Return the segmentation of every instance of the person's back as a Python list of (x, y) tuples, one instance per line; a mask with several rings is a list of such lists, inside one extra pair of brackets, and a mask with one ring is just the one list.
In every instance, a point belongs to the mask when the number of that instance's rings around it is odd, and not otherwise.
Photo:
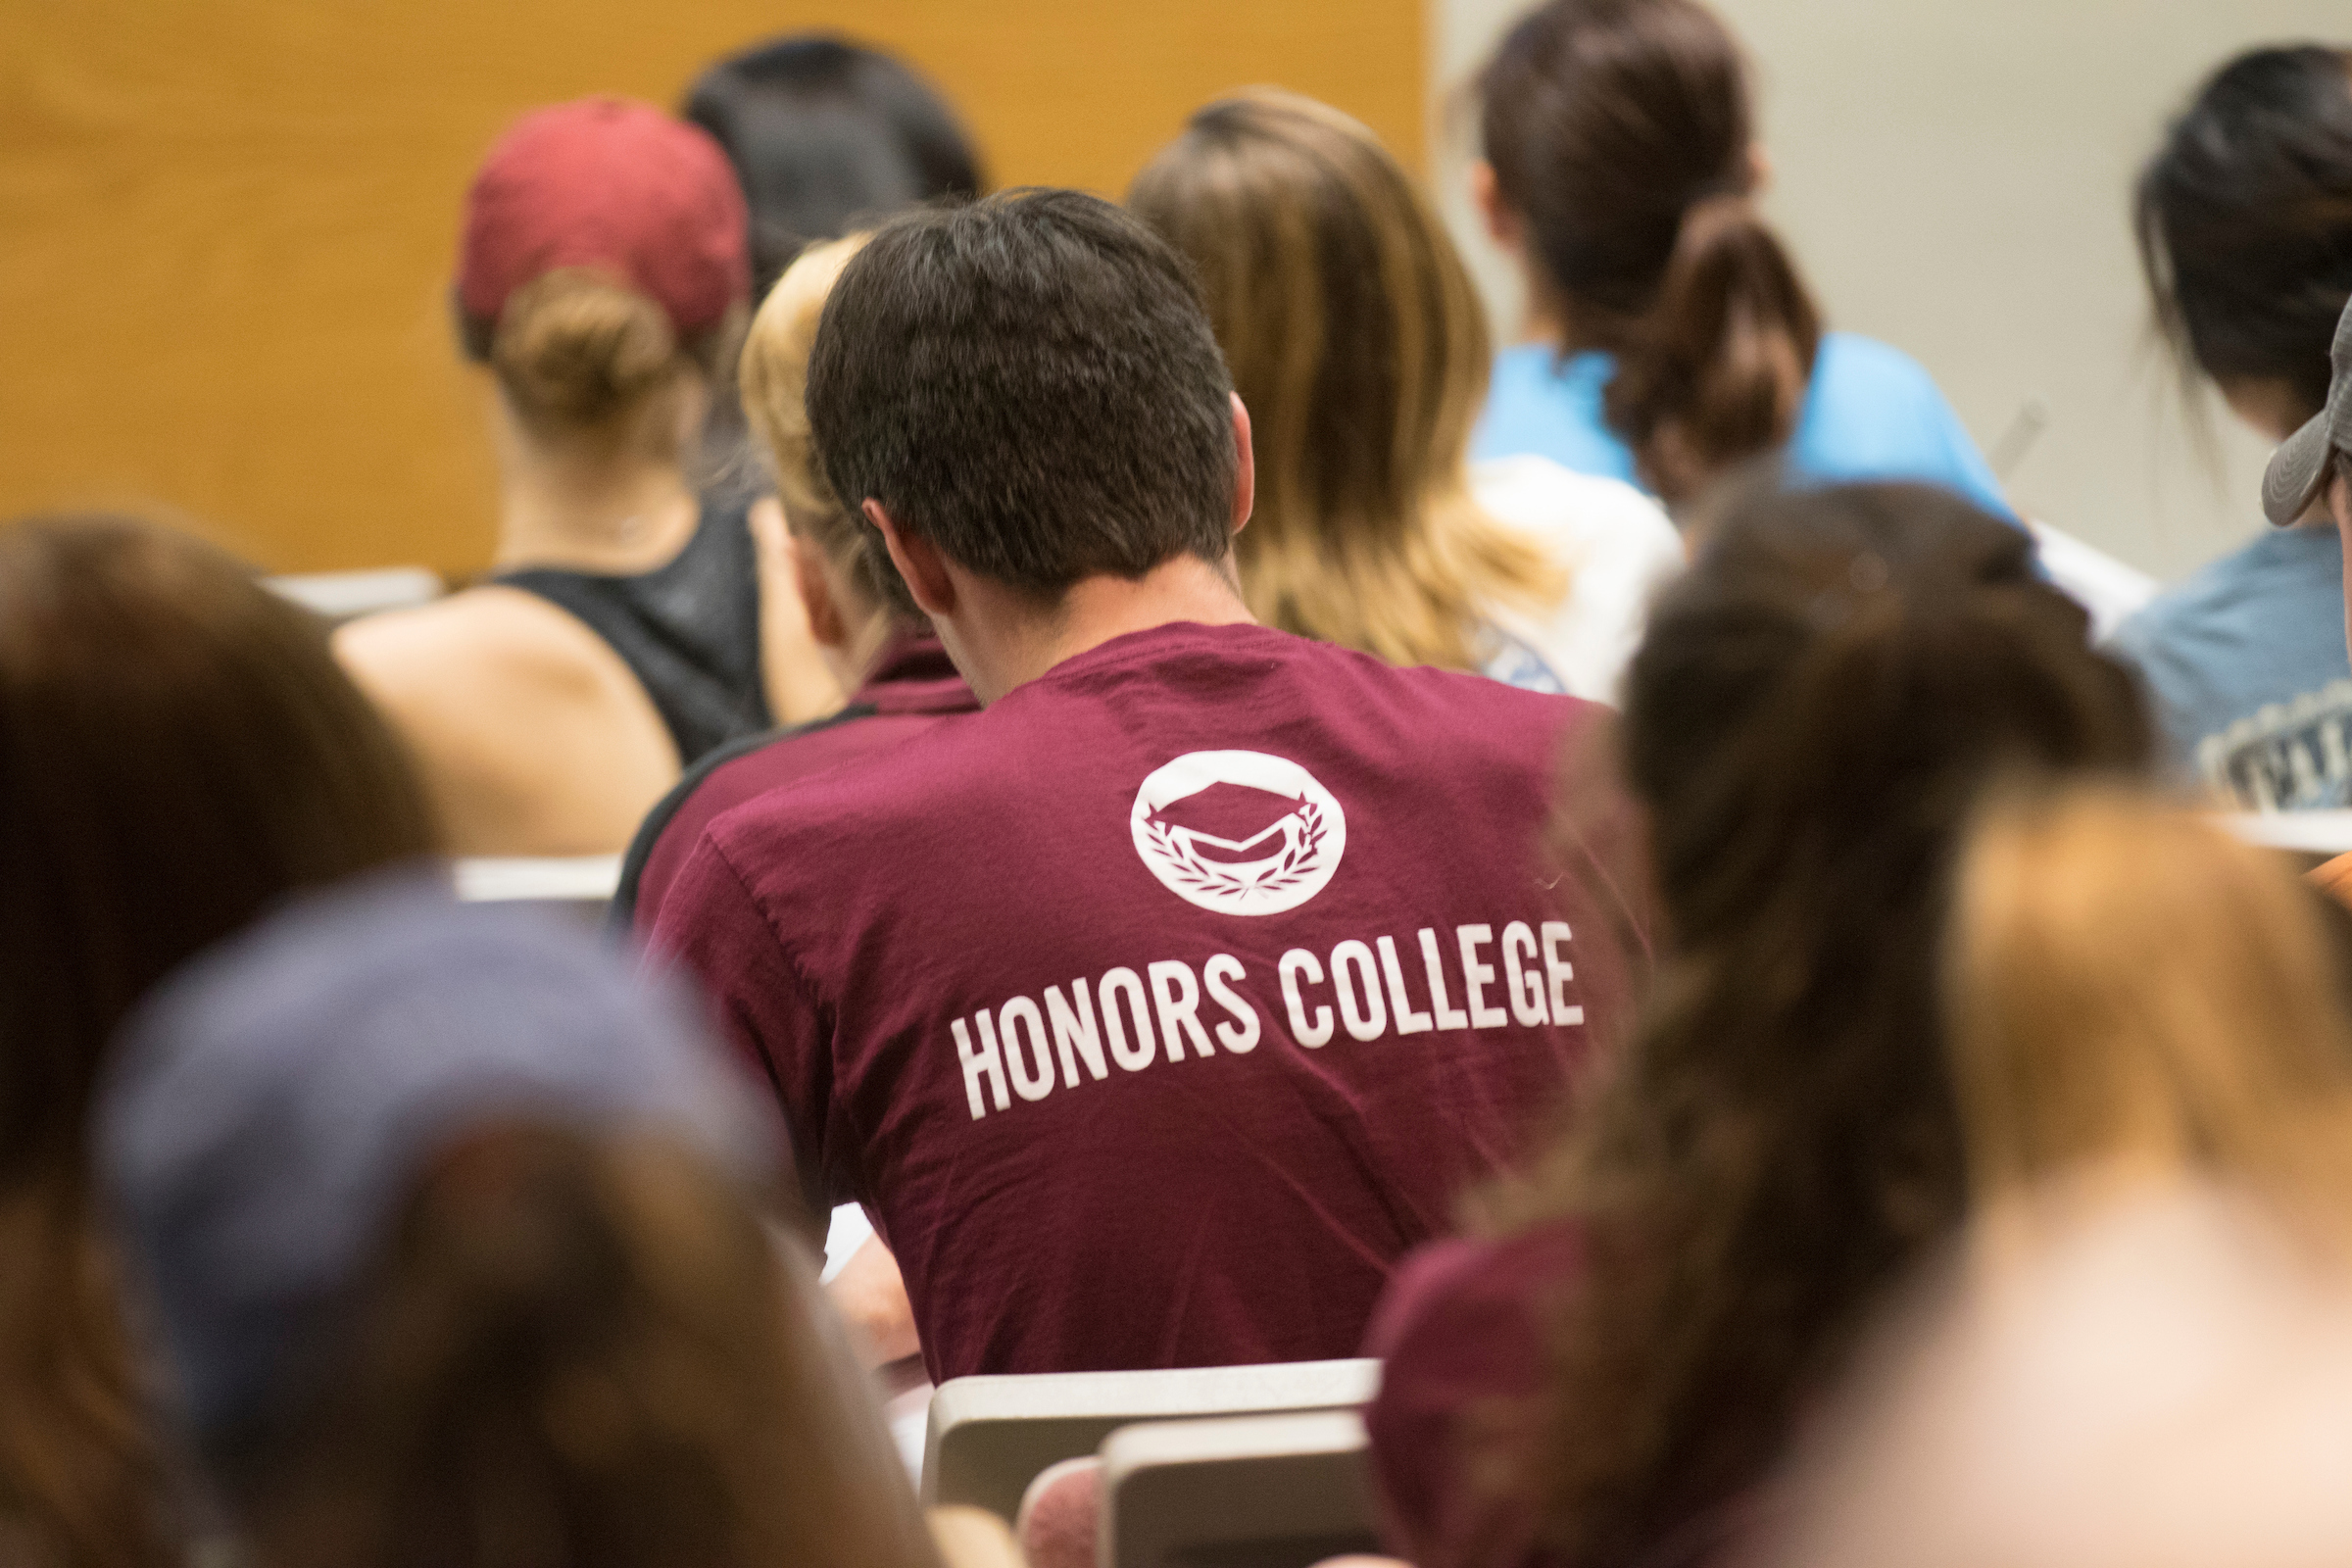
[(1646, 484), (1670, 505), (1681, 505), (1746, 460), (1784, 447), (1795, 470), (1819, 481), (1912, 480), (1943, 484), (2001, 516), (2010, 514), (1993, 474), (1928, 373), (1895, 348), (1850, 334), (1828, 332), (1798, 270), (1757, 206), (1767, 169), (1754, 142), (1747, 68), (1729, 29), (1698, 0), (1547, 0), (1511, 28), (1478, 77), (1484, 161), (1473, 177), (1493, 234), (1525, 270), (1531, 306), (1526, 340), (1497, 356), (1490, 399), (1471, 446), (1479, 461), (1534, 453), (1578, 471)]
[(1644, 819), (1667, 944), (1638, 1030), (1593, 1082), (1544, 1160), (1475, 1209), (1476, 1233), (1427, 1249), (1400, 1268), (1364, 1351), (1384, 1358), (1383, 1386), (1364, 1415), (1391, 1546), (1422, 1568), (1722, 1561), (1754, 1495), (1832, 1370), (1853, 1354), (1871, 1302), (1955, 1229), (1968, 1191), (1938, 1003), (1946, 873), (1986, 782), (2019, 775), (2143, 766), (2149, 728), (2126, 671), (2085, 645), (2086, 614), (2035, 572), (2028, 536), (1943, 491), (1918, 486), (1840, 486), (1736, 495), (1687, 575), (1661, 598), (1629, 676), (1621, 754)]
[(1586, 832), (1554, 855), (1545, 834), (1558, 769), (1590, 740), (1599, 710), (1464, 675), (1409, 670), (1250, 624), (1232, 584), (1229, 538), (1250, 508), (1249, 429), (1180, 261), (1130, 218), (1089, 197), (1047, 191), (893, 222), (850, 265), (827, 307), (809, 375), (808, 412), (835, 492), (861, 505), (988, 710), (716, 818), (670, 891), (653, 944), (695, 969), (777, 1090), (811, 1196), (867, 1201), (904, 1269), (933, 1376), (1343, 1356), (1352, 1348), (1390, 1260), (1445, 1224), (1454, 1191), (1501, 1162), (1625, 1004), (1630, 908), (1613, 864), (1624, 828), (1605, 790), (1584, 800)]
[(295, 905), (181, 969), (132, 1021), (97, 1118), (102, 1170), (183, 1438), (238, 1558), (268, 1568), (504, 1568), (564, 1562), (618, 1568), (778, 1568), (790, 1562), (938, 1568), (901, 1465), (815, 1288), (813, 1260), (760, 1196), (774, 1193), (775, 1145), (682, 997), (638, 981), (594, 935), (512, 906), (461, 906), (430, 879), (393, 875)]
[(503, 494), (491, 578), (431, 604), (360, 618), (337, 634), (337, 654), (415, 750), (453, 846), (461, 854), (556, 855), (615, 852), (682, 768), (719, 744), (765, 727), (760, 586), (744, 493), (719, 485), (698, 490), (688, 469), (698, 423), (739, 334), (749, 270), (743, 203), (725, 160), (707, 136), (645, 106), (594, 98), (526, 116), (492, 150), (469, 192), (454, 303), (466, 355), (490, 369)]
[[(2309, 46), (2254, 50), (2218, 71), (2177, 122), (2139, 178), (2133, 214), (2156, 316), (2186, 382), (2212, 384), (2238, 418), (2271, 442), (2282, 441), (2328, 401), (2330, 343), (2352, 288), (2352, 51)], [(2352, 803), (2352, 770), (2341, 736), (2352, 719), (2352, 670), (2343, 640), (2342, 543), (2324, 508), (2315, 508), (2214, 562), (2154, 601), (2116, 631), (2112, 647), (2141, 673), (2154, 700), (2176, 773), (2199, 779), (2244, 809), (2338, 808)]]

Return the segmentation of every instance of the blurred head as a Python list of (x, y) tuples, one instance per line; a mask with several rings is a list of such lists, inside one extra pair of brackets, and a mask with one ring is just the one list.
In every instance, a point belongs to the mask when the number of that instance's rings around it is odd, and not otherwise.
[(1183, 555), (1222, 564), (1246, 501), (1229, 377), (1186, 263), (1161, 240), (1116, 206), (1074, 191), (1031, 189), (1004, 193), (961, 208), (909, 213), (882, 226), (845, 268), (825, 305), (808, 368), (807, 414), (827, 479), (845, 507), (870, 509), (960, 568), (1050, 608), (1075, 582), (1100, 575), (1133, 580)]
[(95, 1084), (120, 1022), (166, 973), (295, 893), (432, 852), (436, 832), (401, 746), (329, 656), (323, 626), (261, 587), (243, 567), (200, 542), (126, 519), (78, 516), (0, 526), (0, 1511), (68, 1562), (117, 1564), (154, 1560), (160, 1486), (116, 1305), (112, 1274), (89, 1220), (87, 1127)]
[(1938, 1568), (2311, 1568), (2343, 1560), (2352, 1546), (2352, 1494), (2341, 1483), (2341, 1456), (2352, 1439), (2352, 1292), (2256, 1206), (2196, 1184), (2147, 1182), (2034, 1197), (2020, 1226), (2000, 1225), (1901, 1316), (1841, 1397), (1822, 1402), (1803, 1459), (1777, 1485), (1771, 1529), (1742, 1555), (1766, 1568), (1858, 1568), (1894, 1561)]
[(2271, 854), (2246, 847), (2203, 819), (2123, 792), (2082, 790), (2006, 799), (1987, 812), (1961, 864), (1949, 948), (1950, 1042), (1978, 1188), (1991, 1200), (2088, 1165), (2117, 1163), (2244, 1183), (2302, 1209), (2318, 1192), (2336, 1210), (2352, 1196), (2352, 1153), (2345, 1152), (2352, 1095), (2352, 1033), (2342, 1013), (2342, 974), (2315, 895)]
[(1562, 1320), (1555, 1363), (1553, 1439), (1542, 1480), (1553, 1543), (1572, 1562), (1625, 1562), (1742, 1490), (1776, 1459), (1798, 1408), (1846, 1352), (1877, 1294), (1958, 1222), (1965, 1200), (1962, 1138), (1944, 1060), (1936, 979), (1947, 879), (1975, 801), (1987, 779), (2022, 772), (2139, 769), (2150, 756), (2150, 728), (2129, 674), (2087, 646), (2085, 612), (2035, 573), (2031, 539), (1939, 488), (1880, 485), (1751, 493), (1733, 504), (1688, 575), (1661, 597), (1628, 678), (1622, 739), (1626, 771), (1648, 821), (1666, 948), (1639, 1032), (1588, 1100), (1534, 1202), (1585, 1225), (1592, 1267)]
[(690, 88), (682, 116), (714, 137), (733, 165), (749, 207), (755, 294), (761, 298), (804, 248), (904, 209), (943, 197), (976, 197), (984, 183), (977, 157), (953, 110), (922, 77), (889, 55), (837, 37), (815, 33), (788, 35), (748, 49), (710, 67)]
[(1480, 75), (1481, 126), (1496, 223), (1526, 255), (1535, 291), (1562, 318), (1566, 350), (1607, 350), (1619, 360), (1605, 399), (1609, 423), (1632, 447), (1643, 475), (1668, 502), (1684, 501), (1741, 461), (1784, 443), (1794, 428), (1821, 331), (1819, 314), (1791, 262), (1753, 202), (1759, 172), (1746, 72), (1736, 40), (1698, 0), (1547, 0), (1514, 25)]
[(520, 431), (538, 441), (672, 459), (699, 416), (710, 384), (730, 363), (750, 283), (744, 204), (725, 159), (709, 136), (643, 104), (594, 97), (536, 112), (517, 122), (489, 153), (467, 194), (455, 293), (463, 344), (469, 358), (490, 368)]
[(928, 1564), (905, 1482), (796, 1247), (768, 1235), (756, 1205), (775, 1175), (775, 1152), (745, 1085), (701, 1035), (687, 1002), (639, 979), (590, 933), (504, 908), (456, 906), (437, 885), (391, 878), (298, 906), (204, 959), (166, 986), (129, 1031), (100, 1117), (105, 1174), (189, 1433), (222, 1502), (266, 1568), (577, 1563), (621, 1565)]
[(860, 234), (812, 245), (787, 269), (753, 319), (740, 364), (744, 405), (752, 428), (766, 452), (787, 526), (800, 547), (796, 555), (801, 595), (819, 645), (844, 653), (853, 665), (892, 628), (921, 629), (925, 624), (873, 530), (858, 513), (839, 504), (823, 471), (809, 428), (807, 396), (808, 363), (825, 300), (841, 272), (868, 238)]
[(1476, 667), (1472, 632), (1495, 597), (1557, 598), (1564, 587), (1538, 552), (1480, 514), (1466, 491), (1466, 443), (1487, 384), (1489, 346), (1483, 310), (1459, 257), (1425, 200), (1368, 128), (1333, 109), (1294, 94), (1263, 90), (1209, 104), (1135, 180), (1127, 206), (1192, 262), (1235, 387), (1251, 414), (1257, 479), (1252, 524), (1235, 542), (1246, 597), (1259, 620), (1373, 653), (1394, 662)]
[(2176, 121), (2141, 173), (2134, 195), (2134, 227), (2157, 320), (2184, 374), (2212, 379), (2243, 416), (2276, 441), (2320, 411), (2327, 397), (2329, 343), (2352, 289), (2352, 50), (2308, 46), (2252, 50), (2219, 69)]

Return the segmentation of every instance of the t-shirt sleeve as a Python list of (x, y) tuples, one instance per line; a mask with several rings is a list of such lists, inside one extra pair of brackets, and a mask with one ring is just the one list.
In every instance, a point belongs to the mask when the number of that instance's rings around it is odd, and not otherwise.
[(1536, 1449), (1544, 1408), (1546, 1314), (1576, 1256), (1572, 1232), (1550, 1230), (1505, 1243), (1440, 1242), (1421, 1250), (1400, 1262), (1367, 1331), (1366, 1352), (1385, 1361), (1381, 1389), (1364, 1413), (1385, 1544), (1420, 1568), (1466, 1568), (1474, 1562), (1519, 1562), (1534, 1541), (1538, 1513), (1531, 1491), (1513, 1484), (1500, 1468)]
[(773, 1091), (810, 1212), (821, 1213), (850, 1197), (834, 1166), (842, 1141), (835, 1138), (829, 1015), (755, 895), (712, 834), (705, 833), (666, 890), (647, 944), (654, 961), (680, 966), (698, 981), (730, 1044)]

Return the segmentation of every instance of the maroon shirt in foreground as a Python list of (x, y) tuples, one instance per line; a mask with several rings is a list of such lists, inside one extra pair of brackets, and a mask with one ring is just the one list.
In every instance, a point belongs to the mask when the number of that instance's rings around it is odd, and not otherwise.
[[(1375, 1313), (1362, 1352), (1384, 1361), (1381, 1388), (1363, 1413), (1385, 1546), (1418, 1568), (1549, 1568), (1561, 1560), (1540, 1541), (1551, 1405), (1551, 1335), (1585, 1275), (1584, 1231), (1573, 1221), (1558, 1219), (1495, 1241), (1447, 1240), (1419, 1250), (1400, 1263)], [(1757, 1486), (1692, 1512), (1638, 1555), (1639, 1568), (1735, 1568), (1759, 1559), (1750, 1548), (1770, 1523), (1770, 1489)]]
[(649, 815), (626, 856), (614, 904), (618, 918), (641, 937), (651, 932), (666, 891), (711, 819), (767, 791), (895, 746), (950, 714), (978, 711), (979, 704), (935, 637), (926, 632), (902, 634), (886, 644), (865, 680), (840, 713), (814, 722), (758, 736), (719, 749), (689, 770)]
[(1544, 848), (1561, 757), (1585, 748), (1601, 710), (1470, 676), (1407, 669), (1263, 628), (1181, 623), (1121, 637), (1061, 663), (982, 712), (717, 816), (666, 896), (652, 945), (697, 970), (737, 1041), (774, 1083), (813, 1202), (863, 1200), (902, 1265), (932, 1376), (1337, 1358), (1354, 1353), (1392, 1262), (1446, 1226), (1455, 1193), (1516, 1154), (1594, 1038), (1614, 1031), (1629, 989), (1620, 816), (1606, 809), (1564, 859)]
[(1398, 1266), (1377, 1309), (1362, 1353), (1384, 1361), (1381, 1390), (1364, 1413), (1385, 1545), (1417, 1568), (1502, 1568), (1549, 1561), (1537, 1547), (1540, 1503), (1532, 1465), (1545, 1438), (1548, 1333), (1579, 1276), (1582, 1233), (1572, 1225), (1554, 1223), (1500, 1241), (1447, 1240), (1419, 1250)]

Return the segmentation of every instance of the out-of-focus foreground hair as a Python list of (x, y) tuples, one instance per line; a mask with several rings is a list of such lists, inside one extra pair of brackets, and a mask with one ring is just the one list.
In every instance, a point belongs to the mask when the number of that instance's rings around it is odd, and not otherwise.
[(750, 212), (755, 299), (761, 297), (806, 247), (906, 207), (942, 198), (978, 196), (985, 183), (978, 156), (951, 107), (922, 77), (887, 54), (830, 35), (809, 33), (782, 37), (730, 56), (703, 73), (690, 89), (681, 117), (707, 130), (725, 151), (740, 180)]
[(2283, 1206), (2289, 1219), (2325, 1216), (2340, 1244), (2352, 1233), (2352, 1032), (2344, 1013), (2340, 954), (2328, 939), (2317, 897), (2275, 858), (2187, 813), (2120, 790), (2077, 790), (2051, 796), (2021, 794), (1990, 807), (1967, 852), (1957, 885), (1947, 993), (1954, 1076), (1970, 1137), (1973, 1178), (1985, 1200), (2011, 1197), (2082, 1166), (2116, 1162), (2242, 1184)]
[(812, 245), (787, 268), (755, 316), (745, 343), (740, 369), (744, 408), (752, 429), (765, 450), (787, 525), (794, 536), (816, 547), (864, 597), (866, 609), (887, 609), (903, 619), (921, 618), (871, 526), (837, 499), (826, 477), (811, 434), (807, 405), (808, 365), (825, 300), (844, 270), (867, 240), (863, 233)]
[(1937, 979), (1947, 878), (1981, 786), (2009, 770), (2138, 770), (2150, 757), (2151, 729), (2130, 675), (2088, 646), (2085, 612), (2036, 573), (2031, 539), (1940, 488), (1871, 485), (1748, 493), (1733, 500), (1687, 576), (1661, 597), (1629, 675), (1621, 743), (1630, 783), (1646, 811), (1666, 953), (1635, 1037), (1584, 1099), (1569, 1132), (1524, 1190), (1504, 1194), (1489, 1223), (1514, 1227), (1566, 1217), (1580, 1225), (1589, 1265), (1556, 1321), (1546, 1444), (1528, 1457), (1549, 1546), (1565, 1564), (1629, 1563), (1731, 1501), (1775, 1463), (1806, 1399), (1837, 1373), (1884, 1288), (1959, 1223), (1967, 1199), (1962, 1139), (1943, 1053)]
[(1478, 668), (1471, 633), (1496, 600), (1550, 609), (1568, 585), (1540, 551), (1482, 511), (1467, 490), (1467, 441), (1488, 382), (1490, 347), (1484, 313), (1466, 270), (1429, 205), (1368, 127), (1319, 102), (1262, 89), (1211, 103), (1136, 177), (1126, 204), (1191, 261), (1236, 387), (1252, 417), (1257, 498), (1250, 525), (1235, 541), (1246, 599), (1260, 621), (1372, 654), (1394, 663)]
[(771, 1238), (731, 1181), (686, 1146), (653, 1134), (602, 1134), (521, 1123), (479, 1128), (432, 1161), (399, 1213), (352, 1310), (349, 1340), (311, 1401), (283, 1411), (238, 1451), (211, 1456), (266, 1568), (937, 1568), (937, 1557), (891, 1446), (806, 1260)]
[(2286, 388), (2296, 424), (2323, 409), (2329, 379), (2329, 347), (2352, 285), (2352, 50), (2306, 45), (2249, 51), (2216, 71), (2177, 120), (2139, 176), (2133, 199), (2135, 235), (2158, 324), (2184, 374), (2225, 382), (2275, 382)]
[(175, 1549), (164, 1537), (162, 1472), (118, 1311), (113, 1260), (96, 1234), (86, 1129), (104, 1050), (128, 1011), (164, 973), (293, 893), (434, 852), (437, 835), (404, 752), (328, 653), (324, 628), (206, 544), (126, 518), (38, 518), (0, 527), (0, 1529), (30, 1537), (35, 1561), (91, 1568), (161, 1562)]
[(1819, 312), (1788, 255), (1757, 208), (1750, 85), (1737, 39), (1698, 0), (1547, 0), (1513, 26), (1478, 78), (1483, 147), (1502, 202), (1525, 222), (1538, 292), (1552, 294), (1563, 318), (1566, 350), (1606, 350), (1618, 360), (1604, 402), (1609, 424), (1631, 445), (1642, 473), (1668, 503), (1684, 502), (1740, 463), (1786, 442), (1795, 428), (1822, 330)]

